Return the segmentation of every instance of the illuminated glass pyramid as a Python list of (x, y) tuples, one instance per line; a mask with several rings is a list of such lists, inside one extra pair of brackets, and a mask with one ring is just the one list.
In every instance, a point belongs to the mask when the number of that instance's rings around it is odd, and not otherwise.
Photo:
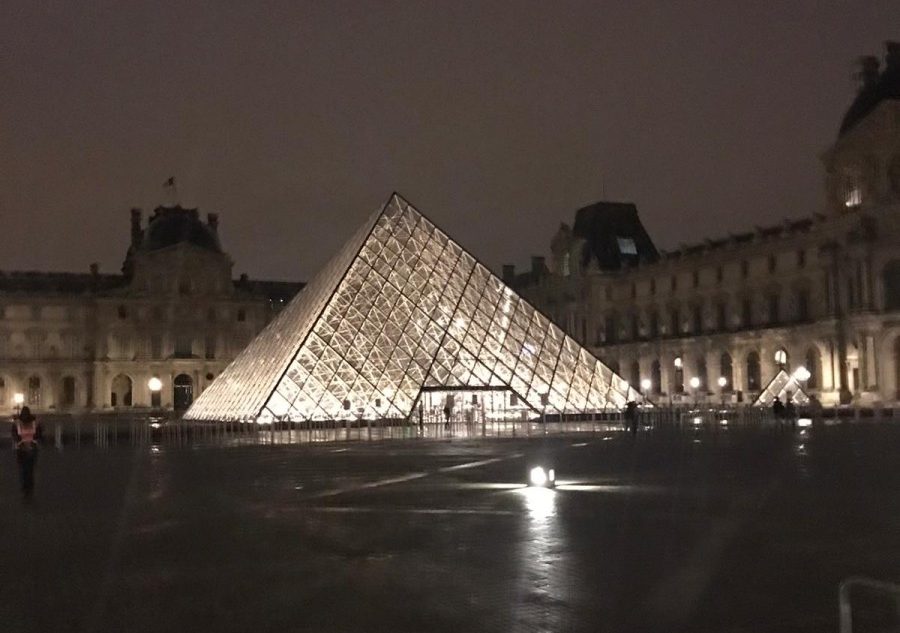
[(639, 396), (625, 382), (519, 296), (401, 197), (394, 193), (384, 207), (372, 216), (306, 287), (198, 398), (184, 417), (205, 420), (330, 420), (410, 417), (421, 394), (430, 390), (507, 390), (511, 400), (536, 413), (582, 413), (618, 409)]

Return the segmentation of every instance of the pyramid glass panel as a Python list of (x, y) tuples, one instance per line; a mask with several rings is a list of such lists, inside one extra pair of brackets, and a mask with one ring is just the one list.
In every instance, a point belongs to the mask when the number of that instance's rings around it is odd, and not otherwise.
[(368, 219), (313, 280), (233, 362), (196, 401), (185, 416), (190, 419), (219, 420), (337, 420), (383, 418), (407, 419), (425, 402), (454, 403), (453, 390), (486, 389), (502, 392), (494, 401), (517, 403), (516, 411), (586, 413), (622, 408), (628, 400), (639, 398), (630, 386), (519, 296), (399, 195), (394, 194), (383, 208)]

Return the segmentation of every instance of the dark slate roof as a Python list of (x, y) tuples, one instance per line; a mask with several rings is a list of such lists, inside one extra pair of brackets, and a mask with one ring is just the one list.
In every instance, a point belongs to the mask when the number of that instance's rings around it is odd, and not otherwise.
[(244, 292), (257, 296), (266, 296), (270, 301), (288, 303), (306, 284), (302, 282), (270, 281), (260, 280), (251, 280), (243, 278), (233, 281), (235, 289)]
[(123, 275), (53, 272), (23, 271), (0, 271), (0, 293), (51, 294), (65, 294), (72, 295), (96, 293), (111, 290), (125, 286), (128, 282)]
[(883, 101), (900, 99), (900, 42), (888, 42), (886, 66), (878, 77), (867, 83), (863, 86), (843, 118), (839, 132), (839, 136), (843, 135), (874, 110)]
[[(601, 270), (615, 270), (630, 265), (657, 261), (659, 254), (649, 235), (639, 219), (636, 207), (633, 203), (599, 202), (577, 210), (573, 230), (574, 237), (585, 240), (582, 264), (587, 266), (593, 259)], [(629, 254), (621, 248), (620, 239), (632, 240), (637, 254)]]
[(157, 207), (149, 219), (148, 226), (144, 229), (141, 241), (141, 250), (148, 251), (158, 250), (184, 242), (218, 253), (222, 252), (217, 233), (201, 221), (197, 209), (185, 209), (179, 206), (173, 207)]

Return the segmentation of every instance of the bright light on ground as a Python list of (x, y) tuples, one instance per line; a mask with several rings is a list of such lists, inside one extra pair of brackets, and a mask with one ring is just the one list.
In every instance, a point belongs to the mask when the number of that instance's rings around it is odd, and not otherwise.
[(799, 427), (808, 427), (812, 426), (812, 420), (809, 418), (800, 418), (797, 423)]
[(546, 470), (543, 468), (538, 466), (531, 469), (529, 476), (529, 481), (532, 486), (543, 487), (553, 486), (555, 482), (555, 473), (553, 469)]

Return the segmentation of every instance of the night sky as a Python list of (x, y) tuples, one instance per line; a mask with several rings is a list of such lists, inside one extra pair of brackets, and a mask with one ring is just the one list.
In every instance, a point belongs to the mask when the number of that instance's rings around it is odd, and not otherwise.
[(182, 204), (220, 213), (223, 244), (236, 262), (235, 270), (258, 278), (307, 279), (393, 190), (399, 191), (489, 265), (526, 264), (530, 254), (546, 252), (555, 228), (579, 207), (602, 198), (634, 201), (657, 246), (667, 248), (822, 210), (823, 198), (819, 154), (830, 144), (855, 90), (851, 77), (857, 56), (883, 53), (883, 40), (900, 38), (900, 2), (513, 2), (215, 2), (4, 2), (0, 12), (0, 269), (85, 270), (96, 260), (104, 272), (117, 272), (127, 246), (130, 207), (152, 208), (166, 200), (161, 184), (175, 175)]

